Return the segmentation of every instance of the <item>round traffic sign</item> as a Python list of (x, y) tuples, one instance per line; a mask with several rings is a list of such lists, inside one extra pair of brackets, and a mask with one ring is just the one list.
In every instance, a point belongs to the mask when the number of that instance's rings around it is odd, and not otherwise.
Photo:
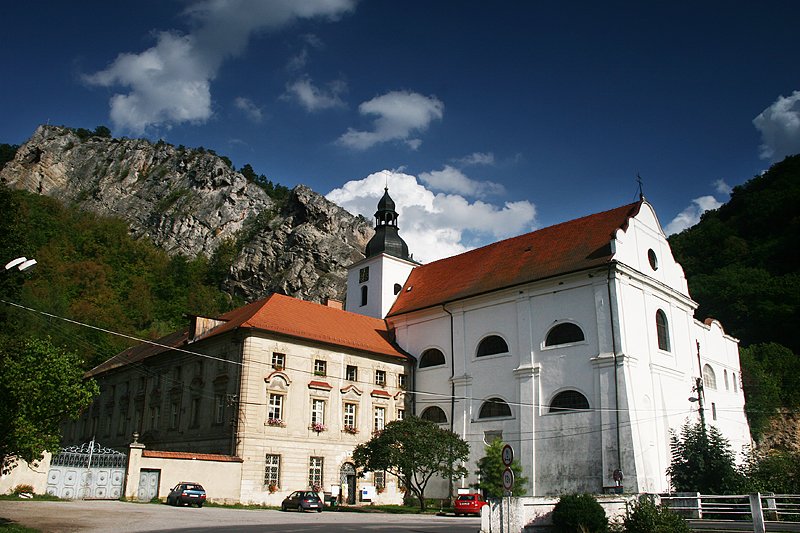
[(513, 487), (514, 483), (514, 474), (511, 469), (507, 467), (503, 473), (503, 486), (506, 491), (511, 491)]
[(502, 450), (502, 458), (503, 464), (507, 467), (511, 466), (513, 462), (514, 455), (512, 447), (507, 443)]

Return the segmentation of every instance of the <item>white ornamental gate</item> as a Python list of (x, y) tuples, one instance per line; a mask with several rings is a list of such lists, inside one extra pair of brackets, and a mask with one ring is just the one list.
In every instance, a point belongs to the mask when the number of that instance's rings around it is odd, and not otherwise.
[(126, 471), (127, 456), (123, 453), (103, 447), (93, 440), (89, 443), (65, 448), (51, 458), (46, 493), (65, 499), (119, 499), (122, 495), (123, 487)]

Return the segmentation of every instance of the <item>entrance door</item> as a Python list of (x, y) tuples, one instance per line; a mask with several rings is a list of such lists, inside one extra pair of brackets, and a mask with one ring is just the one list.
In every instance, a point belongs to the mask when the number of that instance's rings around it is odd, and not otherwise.
[(140, 501), (150, 501), (153, 499), (158, 497), (158, 492), (160, 477), (160, 470), (146, 470), (140, 470), (139, 486), (137, 492), (137, 499)]
[(343, 503), (351, 505), (356, 504), (356, 472), (354, 464), (349, 462), (343, 464), (340, 469), (340, 474), (341, 492), (343, 500)]

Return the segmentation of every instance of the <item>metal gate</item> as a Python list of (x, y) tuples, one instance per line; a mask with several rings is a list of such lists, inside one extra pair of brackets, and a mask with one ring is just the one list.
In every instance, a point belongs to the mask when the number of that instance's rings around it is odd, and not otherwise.
[(121, 498), (126, 471), (127, 456), (123, 453), (103, 447), (93, 440), (89, 443), (65, 448), (51, 458), (46, 493), (65, 499), (117, 499)]
[(140, 472), (139, 484), (137, 492), (137, 499), (140, 501), (150, 501), (154, 498), (158, 497), (158, 492), (160, 476), (160, 470), (152, 470), (142, 469)]

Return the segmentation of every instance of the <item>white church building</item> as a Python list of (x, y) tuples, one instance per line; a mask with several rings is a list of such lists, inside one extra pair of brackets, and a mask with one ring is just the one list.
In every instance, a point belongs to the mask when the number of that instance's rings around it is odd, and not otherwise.
[[(653, 207), (645, 199), (607, 211), (559, 224), (424, 265), (414, 262), (398, 230), (398, 214), (387, 190), (377, 206), (375, 235), (366, 248), (366, 258), (349, 268), (346, 310), (386, 320), (398, 346), (416, 358), (410, 375), (414, 413), (451, 429), (471, 445), (469, 472), (474, 472), (486, 444), (498, 437), (512, 446), (528, 480), (527, 494), (539, 496), (573, 492), (599, 493), (621, 484), (626, 492), (668, 492), (669, 438), (686, 422), (698, 420), (698, 407), (703, 404), (706, 423), (719, 429), (737, 453), (751, 443), (740, 382), (738, 341), (725, 333), (720, 323), (712, 319), (699, 321), (693, 316), (698, 304), (691, 299), (682, 267), (676, 262)], [(467, 487), (478, 480), (473, 473), (453, 487)], [(702, 378), (702, 397), (698, 403), (697, 378)]]

